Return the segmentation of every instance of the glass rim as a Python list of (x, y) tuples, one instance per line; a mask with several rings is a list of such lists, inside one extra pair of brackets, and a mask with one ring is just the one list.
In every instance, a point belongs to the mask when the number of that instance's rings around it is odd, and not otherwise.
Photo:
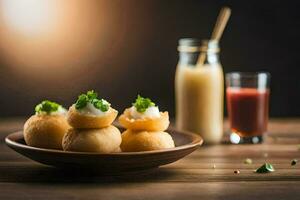
[(271, 76), (271, 74), (269, 72), (265, 71), (249, 72), (233, 71), (234, 72), (229, 72), (225, 74), (227, 78), (231, 77), (236, 78), (244, 77), (242, 78), (255, 78), (259, 76), (264, 75), (268, 78), (272, 77)]

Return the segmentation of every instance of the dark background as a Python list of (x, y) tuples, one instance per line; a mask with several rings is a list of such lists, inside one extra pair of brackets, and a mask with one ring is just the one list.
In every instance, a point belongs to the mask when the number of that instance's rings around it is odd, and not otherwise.
[[(156, 0), (137, 0), (115, 1), (63, 1), (74, 8), (70, 17), (66, 11), (64, 17), (69, 19), (60, 28), (64, 33), (51, 40), (46, 38), (41, 43), (33, 36), (22, 37), (17, 34), (10, 33), (5, 26), (0, 26), (0, 36), (2, 36), (0, 47), (0, 117), (31, 115), (33, 111), (34, 105), (45, 98), (60, 102), (67, 107), (76, 99), (78, 94), (90, 89), (94, 89), (121, 111), (129, 106), (138, 93), (151, 98), (158, 103), (161, 109), (169, 110), (173, 117), (174, 111), (174, 75), (178, 59), (177, 44), (179, 38), (188, 37), (195, 37), (203, 39), (209, 37), (220, 9), (224, 5), (232, 7), (232, 14), (221, 41), (221, 61), (225, 72), (236, 71), (254, 71), (263, 70), (271, 72), (271, 106), (270, 113), (272, 117), (295, 116), (300, 116), (300, 86), (299, 75), (300, 52), (299, 48), (300, 22), (299, 1), (254, 1), (174, 0), (170, 1)], [(19, 54), (9, 48), (12, 44)], [(10, 40), (5, 37), (5, 33), (10, 36)]]

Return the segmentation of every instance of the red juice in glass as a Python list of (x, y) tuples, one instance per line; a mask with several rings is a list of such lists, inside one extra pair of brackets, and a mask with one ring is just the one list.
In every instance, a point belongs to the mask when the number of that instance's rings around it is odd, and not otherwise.
[(227, 104), (228, 114), (231, 131), (231, 135), (230, 139), (232, 143), (257, 143), (262, 142), (263, 138), (263, 134), (267, 132), (268, 117), (269, 103), (269, 94), (270, 94), (268, 86), (269, 79), (269, 75), (265, 73), (257, 73), (253, 74), (247, 73), (230, 73), (226, 75), (227, 86), (226, 90)]
[(257, 89), (253, 88), (240, 88), (242, 89), (227, 88), (226, 92), (227, 96), (227, 101), (228, 113), (230, 121), (231, 130), (236, 133), (243, 137), (254, 136), (261, 135), (267, 131), (268, 115), (269, 94), (269, 90), (263, 90), (261, 91)]

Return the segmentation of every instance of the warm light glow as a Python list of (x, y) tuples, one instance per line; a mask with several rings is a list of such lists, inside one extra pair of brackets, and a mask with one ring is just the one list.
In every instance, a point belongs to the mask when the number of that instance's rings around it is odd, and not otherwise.
[(46, 89), (54, 89), (58, 86), (50, 82), (64, 81), (64, 85), (68, 84), (66, 80), (75, 80), (80, 86), (80, 80), (89, 80), (89, 76), (82, 76), (86, 69), (91, 73), (99, 67), (106, 67), (113, 56), (123, 49), (122, 43), (122, 39), (125, 29), (125, 23), (122, 12), (113, 11), (120, 8), (111, 8), (111, 4), (106, 1), (60, 0), (0, 0), (0, 49), (1, 65), (10, 67), (10, 71), (14, 77), (18, 76), (19, 80), (29, 88), (38, 86), (37, 81), (50, 83)]
[(51, 22), (53, 15), (52, 9), (51, 0), (1, 0), (1, 6), (4, 19), (8, 26), (24, 33), (32, 34), (39, 33), (46, 31)]

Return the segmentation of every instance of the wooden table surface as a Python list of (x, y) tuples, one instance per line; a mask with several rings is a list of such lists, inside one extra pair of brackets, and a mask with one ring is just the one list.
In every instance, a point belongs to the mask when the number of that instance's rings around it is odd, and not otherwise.
[[(265, 143), (257, 145), (231, 145), (227, 144), (201, 147), (195, 152), (183, 159), (174, 163), (155, 170), (115, 176), (94, 174), (88, 171), (74, 172), (63, 171), (34, 162), (18, 154), (7, 147), (4, 143), (4, 137), (10, 132), (21, 129), (24, 121), (20, 119), (0, 119), (0, 199), (70, 199), (81, 199), (85, 200), (92, 199), (157, 199), (184, 199), (188, 200), (195, 199), (269, 199), (300, 199), (300, 162), (294, 166), (290, 164), (292, 159), (300, 159), (300, 119), (272, 119), (269, 126), (270, 133)], [(252, 171), (265, 162), (271, 162), (277, 171), (267, 174), (257, 174)], [(253, 159), (253, 164), (249, 165), (243, 163), (245, 158)], [(233, 170), (239, 170), (240, 174), (235, 174)], [(216, 168), (212, 169), (215, 163)]]

